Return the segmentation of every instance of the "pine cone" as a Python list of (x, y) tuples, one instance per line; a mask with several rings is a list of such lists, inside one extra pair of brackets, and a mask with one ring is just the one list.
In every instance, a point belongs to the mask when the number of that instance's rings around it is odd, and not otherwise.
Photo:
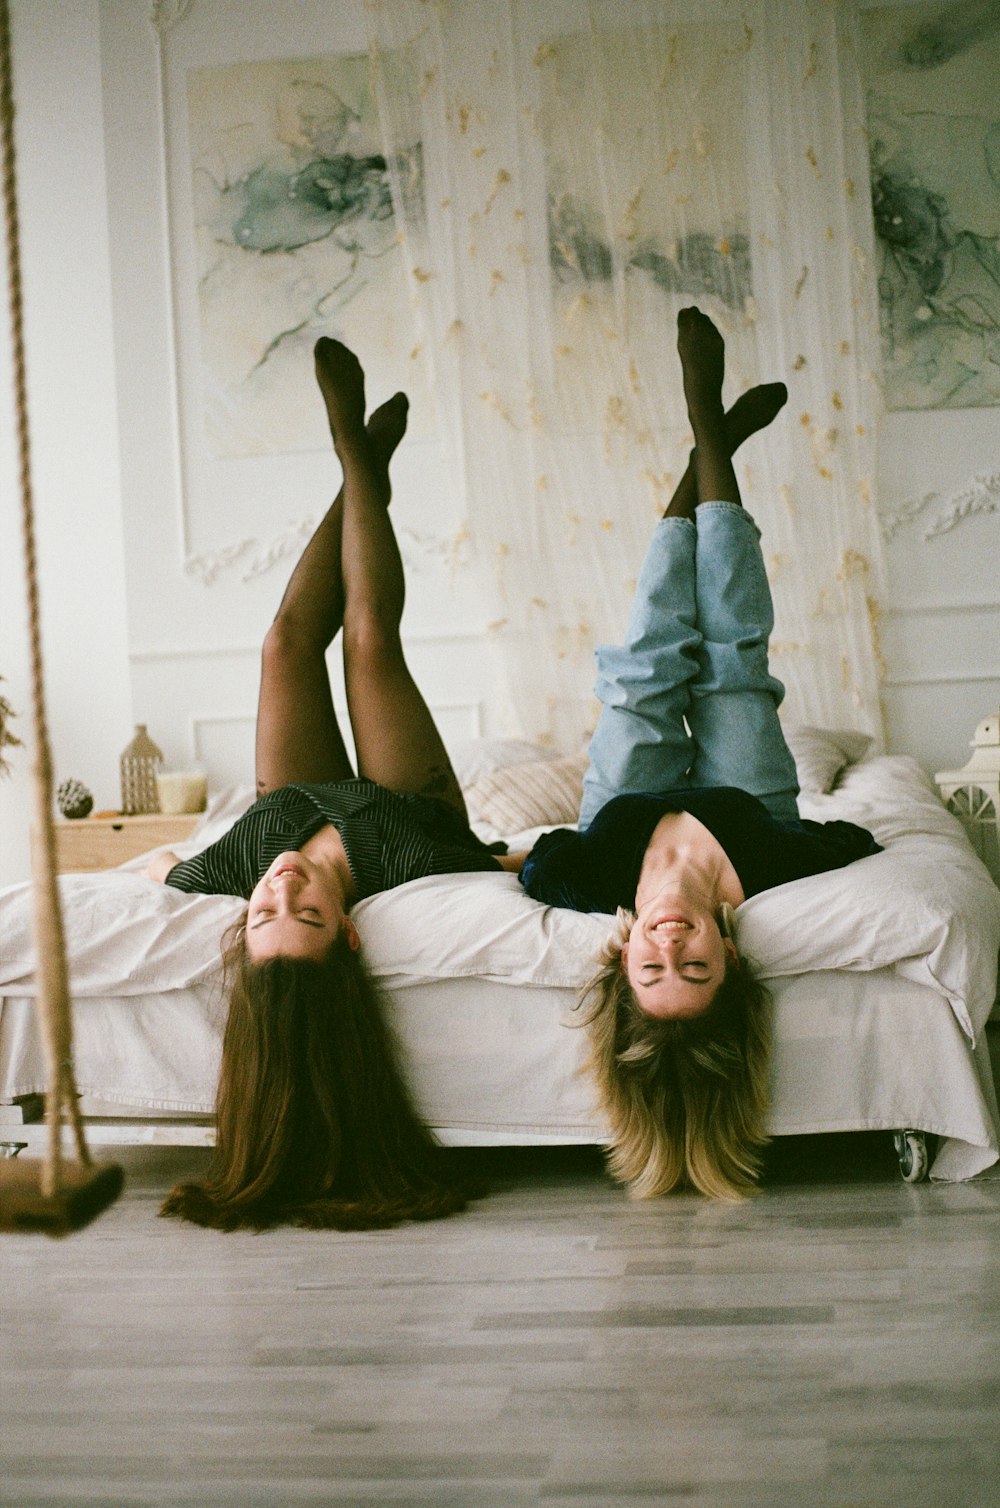
[(64, 817), (71, 819), (87, 817), (93, 806), (93, 795), (82, 782), (72, 778), (64, 781), (58, 786), (56, 799), (59, 810)]

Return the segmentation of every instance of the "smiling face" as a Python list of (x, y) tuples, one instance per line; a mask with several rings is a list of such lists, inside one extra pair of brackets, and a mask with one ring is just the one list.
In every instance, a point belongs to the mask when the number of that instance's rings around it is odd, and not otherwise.
[(255, 887), (249, 899), (245, 933), (247, 953), (255, 963), (278, 957), (319, 960), (323, 958), (337, 936), (345, 929), (351, 948), (358, 948), (358, 933), (344, 911), (342, 893), (335, 878), (300, 852), (290, 851), (278, 856)]
[(641, 1011), (660, 1019), (687, 1019), (698, 1016), (709, 1007), (725, 977), (728, 961), (738, 959), (733, 941), (722, 936), (714, 913), (709, 907), (658, 895), (641, 909), (622, 950), (622, 965)]

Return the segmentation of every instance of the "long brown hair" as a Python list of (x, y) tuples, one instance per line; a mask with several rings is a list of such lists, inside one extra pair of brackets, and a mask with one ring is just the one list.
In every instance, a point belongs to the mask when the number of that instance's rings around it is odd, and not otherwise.
[(388, 1227), (404, 1220), (440, 1218), (464, 1208), (470, 1192), (447, 1174), (440, 1161), (446, 1156), (419, 1118), (398, 1065), (396, 1049), (373, 981), (342, 933), (322, 962), (277, 958), (254, 964), (247, 955), (241, 926), (224, 952), (224, 986), (230, 998), (217, 1096), (217, 1143), (206, 1182), (176, 1185), (159, 1212), (223, 1230), (247, 1227), (259, 1230), (282, 1224), (349, 1230)]
[(639, 1007), (620, 958), (634, 918), (633, 914), (620, 910), (616, 929), (600, 958), (600, 968), (582, 992), (580, 1004), (589, 1039), (587, 1066), (595, 1081), (611, 1134), (608, 1161), (613, 1175), (639, 1197), (653, 1197), (686, 1185), (714, 1198), (737, 1199), (754, 1190), (762, 1165), (761, 1151), (767, 1141), (768, 1075), (771, 1039), (769, 997), (744, 958), (731, 965), (709, 1008), (698, 1017), (674, 1020), (651, 1017)]

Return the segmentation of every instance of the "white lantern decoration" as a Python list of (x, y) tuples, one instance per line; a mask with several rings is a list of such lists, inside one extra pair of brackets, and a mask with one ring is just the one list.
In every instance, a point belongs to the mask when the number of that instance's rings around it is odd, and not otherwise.
[(934, 776), (946, 808), (961, 819), (977, 854), (989, 870), (996, 883), (1000, 886), (1000, 709), (983, 719), (977, 727), (971, 745), (974, 754), (963, 769), (939, 772)]

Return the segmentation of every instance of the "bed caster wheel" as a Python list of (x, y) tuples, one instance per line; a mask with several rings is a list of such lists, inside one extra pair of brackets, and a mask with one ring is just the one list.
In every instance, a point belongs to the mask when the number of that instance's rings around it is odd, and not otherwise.
[(918, 1183), (926, 1180), (929, 1168), (929, 1159), (924, 1132), (912, 1130), (903, 1130), (894, 1134), (894, 1144), (898, 1159), (902, 1179), (908, 1183)]

